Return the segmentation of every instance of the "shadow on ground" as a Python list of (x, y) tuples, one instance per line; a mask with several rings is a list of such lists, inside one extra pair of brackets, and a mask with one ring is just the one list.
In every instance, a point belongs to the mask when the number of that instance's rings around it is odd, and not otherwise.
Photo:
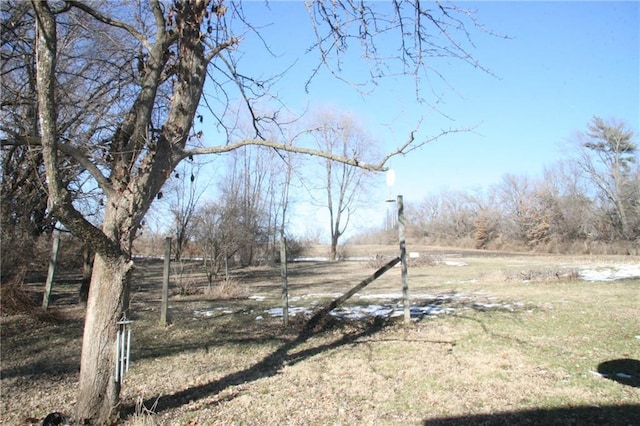
[[(603, 377), (631, 387), (640, 387), (640, 360), (624, 358), (603, 362), (598, 365), (598, 371)], [(638, 424), (640, 424), (640, 416), (638, 416)]]
[[(373, 335), (386, 327), (390, 324), (391, 319), (375, 318), (358, 331), (343, 334), (331, 342), (312, 347), (301, 351), (295, 351), (295, 349), (319, 333), (316, 329), (324, 329), (328, 324), (307, 323), (294, 340), (285, 342), (277, 349), (252, 366), (240, 371), (228, 375), (218, 380), (202, 385), (196, 386), (177, 392), (144, 401), (144, 406), (155, 406), (154, 412), (158, 413), (179, 407), (204, 398), (218, 394), (230, 387), (240, 385), (276, 375), (285, 366), (291, 366), (324, 352), (346, 345), (354, 343), (361, 338)], [(121, 411), (123, 418), (135, 413), (135, 406), (125, 406)]]
[(561, 425), (583, 425), (587, 426), (594, 425), (640, 425), (640, 405), (620, 405), (618, 406), (596, 406), (570, 407), (547, 409), (537, 409), (489, 414), (449, 417), (430, 419), (424, 422), (425, 426), (481, 425)]

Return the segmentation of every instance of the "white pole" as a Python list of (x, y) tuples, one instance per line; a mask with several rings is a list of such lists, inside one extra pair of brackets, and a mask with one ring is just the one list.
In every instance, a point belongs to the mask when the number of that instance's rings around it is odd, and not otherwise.
[(115, 381), (119, 383), (120, 361), (119, 362), (120, 354), (120, 327), (118, 326), (117, 336), (116, 343), (116, 349), (115, 370)]
[(130, 361), (130, 357), (131, 337), (131, 325), (127, 324), (127, 339), (126, 360), (126, 364), (125, 371), (127, 371), (128, 373)]

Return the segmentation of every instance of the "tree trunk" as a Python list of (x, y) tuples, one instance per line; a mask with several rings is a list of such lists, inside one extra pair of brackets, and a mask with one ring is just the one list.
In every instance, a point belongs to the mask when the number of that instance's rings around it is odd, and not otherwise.
[(337, 248), (338, 245), (339, 235), (335, 234), (332, 234), (331, 238), (330, 257), (330, 262), (333, 262), (338, 261)]
[(133, 263), (122, 257), (106, 258), (100, 254), (96, 254), (94, 262), (92, 279), (88, 298), (83, 340), (80, 379), (76, 416), (80, 424), (87, 422), (98, 425), (111, 424), (118, 416), (120, 385), (115, 379), (117, 322), (128, 307), (129, 286)]

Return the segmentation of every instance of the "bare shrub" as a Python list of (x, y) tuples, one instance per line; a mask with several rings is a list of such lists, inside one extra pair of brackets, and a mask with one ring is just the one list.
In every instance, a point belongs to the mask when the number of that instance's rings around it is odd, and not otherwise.
[(203, 289), (198, 286), (193, 278), (190, 278), (181, 280), (178, 288), (177, 293), (182, 296), (187, 296), (199, 294), (203, 294)]
[(309, 243), (297, 238), (287, 238), (287, 258), (290, 260), (298, 258), (302, 256), (307, 251)]
[(380, 254), (376, 254), (367, 262), (367, 266), (370, 268), (375, 269), (379, 269), (389, 262), (391, 258), (389, 256), (385, 256)]
[(442, 262), (442, 256), (426, 253), (421, 252), (418, 257), (408, 257), (408, 267), (417, 267), (434, 266)]
[(142, 396), (136, 399), (135, 412), (130, 420), (131, 426), (150, 426), (158, 424), (153, 417), (155, 415), (155, 411), (157, 407), (158, 400), (157, 399), (151, 408), (148, 408), (144, 405)]
[(31, 271), (46, 272), (51, 252), (51, 240), (48, 236), (34, 237), (25, 233), (18, 232), (3, 226), (1, 238), (1, 246), (0, 267), (2, 283), (7, 283), (20, 276), (22, 268)]
[(2, 302), (0, 305), (0, 312), (4, 315), (11, 315), (32, 312), (37, 306), (37, 296), (23, 286), (27, 268), (25, 266), (21, 266), (10, 281), (0, 287), (0, 299)]
[(237, 299), (246, 298), (251, 294), (246, 287), (240, 285), (238, 280), (230, 278), (221, 281), (214, 285), (207, 288), (205, 292), (206, 295), (212, 298), (219, 299)]
[(175, 290), (174, 294), (185, 296), (199, 294), (203, 293), (202, 289), (197, 285), (197, 282), (194, 276), (194, 265), (188, 266), (185, 260), (181, 259), (176, 261), (171, 262), (172, 274), (172, 281), (177, 286), (177, 290)]

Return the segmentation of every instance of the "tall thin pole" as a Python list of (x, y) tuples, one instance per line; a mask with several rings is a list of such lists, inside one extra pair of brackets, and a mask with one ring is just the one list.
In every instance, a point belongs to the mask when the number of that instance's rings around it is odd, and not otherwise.
[(162, 301), (161, 304), (161, 314), (160, 325), (164, 326), (168, 325), (167, 313), (168, 309), (168, 296), (169, 278), (170, 266), (171, 244), (171, 237), (166, 237), (165, 244), (164, 262), (163, 279)]
[(288, 303), (288, 280), (287, 267), (286, 244), (286, 239), (283, 234), (281, 238), (280, 253), (281, 272), (282, 284), (282, 298), (283, 320), (283, 325), (286, 326), (288, 325), (288, 312), (289, 308)]
[(402, 289), (404, 313), (404, 319), (405, 323), (410, 323), (410, 310), (408, 296), (408, 283), (407, 268), (406, 253), (405, 230), (405, 222), (403, 200), (403, 195), (397, 195), (398, 223), (399, 241), (400, 251), (402, 282)]
[(48, 308), (56, 267), (60, 243), (60, 237), (57, 231), (54, 235), (52, 251), (47, 277), (45, 285), (45, 290), (42, 303), (42, 307), (45, 312)]

